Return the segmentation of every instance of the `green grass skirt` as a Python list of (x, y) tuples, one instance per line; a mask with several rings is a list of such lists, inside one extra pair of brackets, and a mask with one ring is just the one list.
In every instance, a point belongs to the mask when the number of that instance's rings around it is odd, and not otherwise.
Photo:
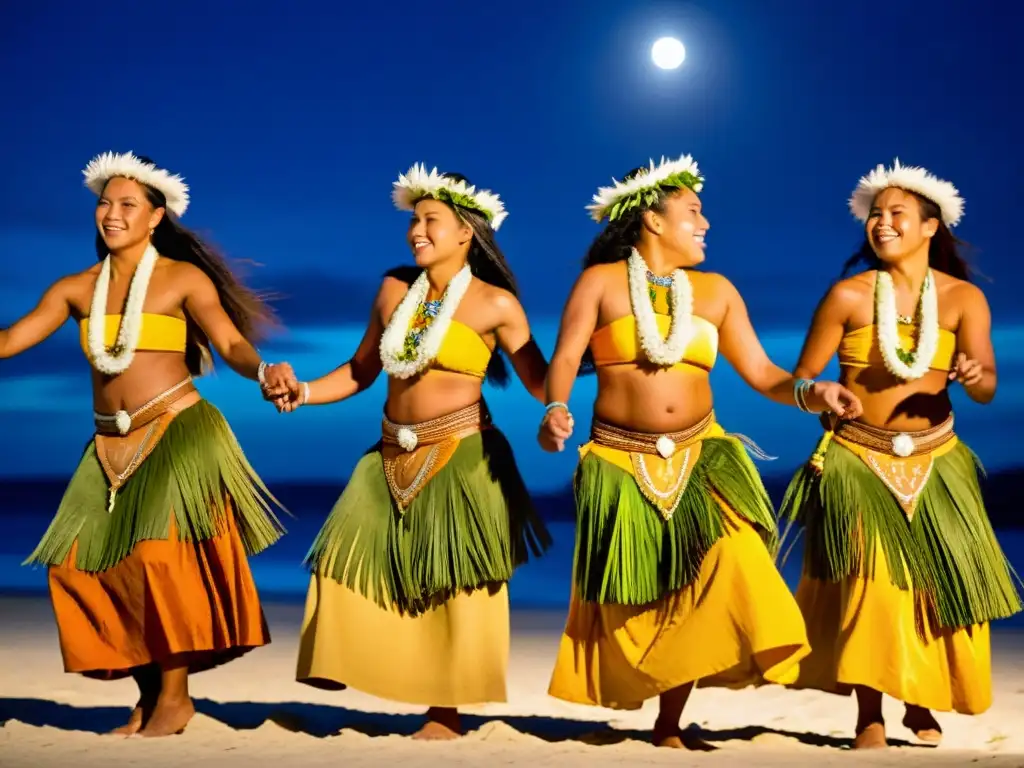
[(113, 512), (108, 512), (109, 484), (96, 453), (95, 441), (91, 439), (62, 499), (54, 519), (26, 564), (63, 565), (76, 539), (78, 544), (74, 567), (91, 573), (106, 570), (126, 557), (140, 541), (168, 539), (172, 514), (176, 524), (179, 541), (208, 540), (219, 534), (229, 501), (244, 547), (249, 554), (258, 553), (276, 541), (285, 532), (270, 506), (277, 503), (251, 467), (223, 416), (211, 403), (201, 400), (174, 418), (151, 453), (118, 491)]
[(404, 511), (399, 511), (388, 488), (379, 443), (366, 453), (356, 466), (345, 489), (314, 542), (306, 560), (310, 568), (375, 601), (380, 607), (415, 616), (463, 591), (508, 581), (518, 566), (543, 553), (551, 544), (550, 536), (536, 512), (518, 470), (509, 443), (497, 429), (488, 429), (462, 439), (451, 458), (425, 485)]
[(822, 474), (808, 465), (797, 472), (788, 489), (779, 514), (805, 535), (804, 573), (810, 578), (835, 583), (851, 576), (874, 577), (876, 542), (880, 542), (893, 585), (905, 590), (913, 587), (932, 607), (941, 626), (949, 628), (965, 627), (1010, 616), (1022, 610), (1021, 600), (1013, 581), (1014, 574), (1000, 547), (986, 513), (979, 484), (980, 461), (964, 443), (958, 443), (951, 451), (935, 458), (931, 474), (910, 520), (882, 480), (852, 451), (834, 441), (827, 446)]
[(647, 605), (694, 582), (707, 552), (724, 536), (726, 523), (722, 510), (713, 494), (717, 494), (737, 515), (755, 525), (772, 554), (778, 542), (773, 506), (758, 473), (740, 440), (730, 436), (704, 438), (700, 455), (672, 518), (665, 522), (657, 508), (644, 497), (631, 473), (591, 453), (582, 458), (574, 479), (577, 519), (574, 571), (578, 595), (584, 601), (628, 605)]

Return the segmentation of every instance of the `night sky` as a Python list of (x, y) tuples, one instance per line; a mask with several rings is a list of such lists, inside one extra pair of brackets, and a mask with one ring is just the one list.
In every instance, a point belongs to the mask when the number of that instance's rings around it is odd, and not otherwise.
[[(0, 132), (5, 181), (0, 187), (0, 327), (29, 310), (50, 282), (93, 263), (93, 197), (82, 185), (81, 168), (99, 151), (135, 151), (186, 177), (194, 201), (184, 220), (243, 263), (250, 283), (275, 293), (286, 330), (263, 349), (269, 361), (288, 359), (304, 379), (318, 376), (346, 360), (358, 342), (381, 272), (411, 259), (404, 241), (407, 218), (390, 204), (391, 182), (416, 161), (460, 173), (503, 196), (510, 214), (498, 237), (520, 280), (525, 305), (545, 354), (551, 354), (559, 314), (596, 228), (583, 211), (597, 187), (654, 157), (693, 153), (707, 179), (702, 199), (711, 227), (706, 268), (723, 272), (739, 286), (770, 355), (783, 367), (792, 367), (814, 306), (862, 235), (845, 202), (861, 174), (896, 157), (955, 182), (966, 200), (966, 217), (956, 233), (974, 245), (993, 312), (1001, 388), (992, 406), (975, 406), (957, 391), (959, 429), (991, 470), (1013, 465), (1021, 453), (1008, 438), (1024, 430), (1024, 314), (1014, 299), (1022, 273), (1017, 244), (1024, 121), (1015, 91), (1022, 79), (1019, 33), (1022, 11), (1012, 4), (919, 1), (884, 5), (778, 0), (700, 2), (361, 3), (344, 12), (340, 3), (243, 4), (179, 1), (169, 4), (13, 3), (0, 12), (0, 88), (5, 106)], [(92, 428), (88, 369), (70, 324), (42, 347), (0, 365), (0, 435), (0, 475), (7, 477), (69, 475)], [(343, 479), (378, 432), (385, 380), (353, 401), (282, 417), (261, 400), (257, 387), (223, 367), (200, 388), (225, 412), (253, 463), (268, 480)], [(812, 452), (819, 429), (814, 418), (772, 403), (746, 388), (723, 360), (714, 374), (719, 415), (726, 428), (746, 434), (779, 459), (762, 471), (787, 472)], [(516, 381), (508, 390), (485, 392), (497, 420), (512, 440), (528, 483), (541, 492), (568, 484), (576, 454), (544, 455), (532, 440), (543, 411)], [(662, 73), (649, 64), (650, 43), (666, 33), (681, 37), (689, 54), (681, 70)], [(578, 384), (572, 402), (581, 434), (587, 430), (593, 378)]]

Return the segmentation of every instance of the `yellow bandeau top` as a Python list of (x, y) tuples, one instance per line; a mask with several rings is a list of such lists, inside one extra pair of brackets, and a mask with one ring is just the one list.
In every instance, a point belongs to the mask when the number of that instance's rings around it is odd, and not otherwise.
[[(176, 352), (184, 352), (186, 348), (187, 324), (183, 319), (160, 314), (143, 313), (141, 329), (137, 349), (141, 351)], [(105, 319), (105, 344), (108, 348), (113, 346), (116, 342), (122, 318), (121, 314), (106, 314)], [(80, 341), (83, 350), (88, 354), (89, 317), (80, 320)]]
[(488, 365), (493, 353), (478, 333), (468, 326), (456, 320), (452, 320), (436, 356), (431, 366), (432, 369), (464, 374), (483, 379), (486, 375)]
[[(633, 363), (644, 360), (645, 356), (641, 346), (635, 317), (631, 314), (619, 318), (595, 330), (590, 341), (590, 348), (596, 367)], [(717, 358), (718, 346), (718, 328), (705, 318), (694, 315), (693, 319), (695, 331), (684, 353), (682, 361), (669, 368), (675, 370), (685, 366), (696, 367), (709, 371), (713, 368)], [(655, 287), (654, 301), (655, 317), (662, 338), (667, 337), (671, 324), (668, 300), (668, 288)]]
[[(872, 324), (852, 330), (843, 336), (838, 349), (838, 358), (841, 365), (857, 368), (865, 368), (885, 365), (877, 342), (876, 326)], [(940, 329), (938, 346), (930, 365), (931, 370), (947, 371), (951, 369), (956, 348), (956, 335), (949, 330)], [(915, 342), (915, 327), (911, 325), (898, 324), (898, 332), (903, 348), (908, 352), (913, 350)]]

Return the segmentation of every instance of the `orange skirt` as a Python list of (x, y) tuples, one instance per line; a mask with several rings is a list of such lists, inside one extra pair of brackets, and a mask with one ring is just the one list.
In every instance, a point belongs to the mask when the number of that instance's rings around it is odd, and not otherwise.
[(139, 541), (128, 556), (104, 571), (90, 573), (74, 567), (78, 544), (73, 544), (64, 564), (49, 567), (48, 584), (58, 629), (65, 671), (102, 679), (117, 679), (129, 676), (134, 668), (155, 663), (187, 662), (191, 673), (213, 668), (271, 640), (233, 512), (229, 510), (222, 531), (208, 540), (179, 541), (173, 514), (168, 539)]

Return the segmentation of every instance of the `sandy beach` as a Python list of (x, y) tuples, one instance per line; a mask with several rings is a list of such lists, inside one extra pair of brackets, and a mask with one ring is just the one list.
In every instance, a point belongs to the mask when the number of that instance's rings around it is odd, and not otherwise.
[(266, 608), (274, 642), (234, 663), (192, 678), (192, 691), (199, 712), (183, 735), (159, 740), (128, 739), (99, 735), (124, 721), (135, 694), (132, 681), (100, 682), (63, 674), (52, 615), (46, 597), (0, 597), (0, 766), (74, 766), (81, 768), (115, 765), (248, 767), (254, 765), (501, 765), (505, 766), (692, 765), (828, 766), (833, 765), (947, 765), (1024, 766), (1024, 631), (1004, 629), (994, 632), (995, 706), (979, 718), (939, 714), (946, 738), (939, 748), (920, 747), (899, 723), (902, 712), (897, 702), (887, 701), (891, 749), (868, 754), (849, 750), (855, 707), (852, 699), (772, 687), (737, 692), (697, 690), (686, 712), (697, 751), (685, 753), (652, 748), (646, 741), (657, 705), (652, 701), (640, 712), (622, 713), (570, 705), (545, 695), (563, 616), (557, 611), (514, 612), (508, 703), (467, 710), (467, 737), (457, 742), (424, 744), (407, 738), (420, 725), (420, 709), (378, 700), (355, 692), (325, 693), (293, 682), (301, 605), (270, 603)]

